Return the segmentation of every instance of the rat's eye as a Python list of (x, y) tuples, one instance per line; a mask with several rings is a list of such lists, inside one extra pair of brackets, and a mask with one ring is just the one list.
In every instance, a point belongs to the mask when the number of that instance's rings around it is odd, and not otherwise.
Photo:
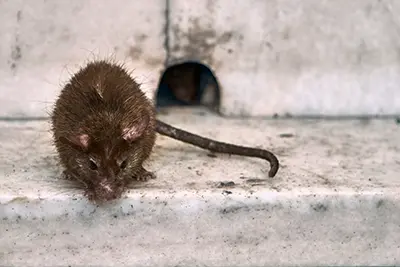
[(127, 164), (127, 160), (125, 160), (121, 162), (120, 167), (122, 169), (126, 168)]
[(89, 161), (89, 168), (92, 170), (96, 170), (98, 168), (95, 162), (91, 159)]
[(127, 161), (125, 160), (121, 162), (123, 163), (120, 164), (120, 168), (123, 169), (127, 166)]

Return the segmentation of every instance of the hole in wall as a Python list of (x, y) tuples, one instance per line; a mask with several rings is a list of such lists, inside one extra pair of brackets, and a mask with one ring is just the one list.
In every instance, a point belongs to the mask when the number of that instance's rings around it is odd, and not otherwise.
[(182, 106), (204, 106), (215, 112), (219, 112), (220, 102), (220, 91), (217, 79), (212, 71), (205, 65), (200, 63), (187, 61), (185, 62), (169, 66), (166, 69), (161, 77), (155, 99), (157, 109), (162, 108)]

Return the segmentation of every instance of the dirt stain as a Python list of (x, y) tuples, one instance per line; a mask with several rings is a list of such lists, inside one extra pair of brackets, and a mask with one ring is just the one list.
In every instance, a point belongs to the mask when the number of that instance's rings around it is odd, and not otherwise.
[(212, 25), (202, 25), (199, 18), (194, 18), (190, 20), (190, 25), (187, 31), (183, 30), (179, 24), (171, 25), (174, 43), (170, 50), (178, 55), (175, 60), (194, 60), (203, 62), (208, 65), (213, 66), (213, 70), (217, 68), (218, 63), (213, 56), (216, 47), (230, 42), (234, 35), (234, 33), (230, 31), (218, 33), (213, 29)]

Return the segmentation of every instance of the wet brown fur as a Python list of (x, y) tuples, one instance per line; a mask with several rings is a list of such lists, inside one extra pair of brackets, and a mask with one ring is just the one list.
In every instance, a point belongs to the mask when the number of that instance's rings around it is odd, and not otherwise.
[[(106, 61), (96, 61), (90, 63), (78, 71), (65, 86), (57, 100), (51, 117), (55, 146), (59, 154), (61, 163), (65, 169), (68, 178), (80, 180), (87, 188), (87, 195), (91, 198), (102, 198), (106, 200), (119, 197), (131, 178), (138, 180), (146, 180), (153, 175), (142, 167), (142, 163), (149, 157), (155, 142), (156, 135), (155, 130), (155, 112), (150, 101), (139, 88), (139, 86), (124, 69), (122, 65), (112, 64)], [(114, 157), (121, 158), (129, 154), (132, 156), (130, 169), (130, 173), (118, 184), (123, 189), (118, 189), (116, 193), (112, 196), (93, 193), (99, 181), (96, 180), (96, 174), (89, 170), (84, 158), (89, 156), (96, 157), (102, 162), (104, 177), (113, 172), (117, 175), (120, 170)], [(121, 138), (122, 130), (144, 122), (148, 123), (143, 135), (132, 143), (127, 142)], [(72, 144), (64, 140), (69, 138), (74, 139), (79, 134), (87, 134), (90, 138), (90, 144), (87, 150), (83, 152), (78, 149), (74, 149)], [(84, 167), (79, 167), (80, 163)]]

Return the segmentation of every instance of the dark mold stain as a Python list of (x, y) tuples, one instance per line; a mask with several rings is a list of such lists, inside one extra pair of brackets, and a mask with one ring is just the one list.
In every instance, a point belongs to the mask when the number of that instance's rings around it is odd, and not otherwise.
[(218, 42), (221, 43), (228, 43), (231, 39), (233, 34), (231, 33), (233, 32), (226, 32), (224, 33), (219, 37)]
[(329, 208), (325, 205), (321, 203), (320, 203), (316, 205), (313, 205), (311, 206), (314, 211), (321, 212), (326, 212), (328, 209)]
[(216, 63), (213, 57), (213, 53), (216, 46), (227, 43), (231, 40), (233, 36), (233, 32), (225, 32), (219, 36), (211, 25), (205, 26), (200, 24), (200, 18), (194, 18), (191, 20), (191, 24), (187, 32), (184, 32), (179, 25), (176, 24), (171, 26), (174, 37), (174, 45), (170, 47), (171, 51), (176, 52), (181, 52), (180, 60), (186, 59), (187, 60), (193, 60), (204, 61), (208, 65), (210, 65), (216, 68)]
[(283, 40), (287, 40), (290, 39), (290, 32), (288, 28), (286, 28), (283, 32), (282, 34)]
[[(203, 117), (207, 115), (206, 112), (202, 111), (194, 111), (196, 112), (192, 112), (195, 114)], [(217, 155), (210, 153), (208, 154), (207, 155), (207, 156), (211, 157), (215, 157), (213, 158), (217, 157)]]
[(271, 205), (265, 203), (263, 204), (251, 206), (247, 206), (245, 205), (241, 206), (235, 205), (237, 206), (231, 206), (220, 209), (219, 212), (222, 214), (236, 213), (240, 211), (241, 212), (245, 212), (247, 213), (251, 211), (257, 211), (255, 212), (264, 211), (269, 211), (275, 209), (281, 209), (283, 208), (282, 204)]
[(217, 158), (217, 155), (213, 153), (208, 153), (207, 156), (211, 158)]
[(196, 184), (195, 182), (188, 182), (190, 183), (186, 183), (186, 187), (187, 186), (191, 188), (193, 188), (197, 185)]
[(247, 179), (246, 182), (247, 183), (253, 183), (251, 184), (258, 183), (265, 183), (266, 181), (265, 179), (253, 178), (249, 178), (251, 179)]
[(252, 183), (251, 185), (252, 187), (259, 186), (263, 186), (266, 184), (264, 183)]
[(218, 183), (217, 183), (216, 187), (218, 188), (229, 187), (234, 187), (235, 185), (236, 184), (232, 181), (222, 181)]
[(136, 40), (140, 43), (141, 43), (147, 39), (148, 37), (148, 35), (144, 34), (140, 34), (136, 36), (135, 39)]
[(16, 42), (12, 49), (11, 56), (11, 68), (12, 70), (16, 70), (18, 63), (21, 59), (22, 58), (22, 54), (21, 47), (20, 48), (18, 37), (16, 38)]
[(206, 5), (208, 10), (210, 14), (213, 14), (215, 11), (215, 1), (213, 0), (207, 0), (207, 5)]
[(365, 13), (367, 17), (370, 17), (373, 6), (372, 8), (372, 4), (368, 4), (365, 8)]
[(364, 61), (366, 54), (367, 56), (368, 50), (367, 52), (367, 47), (366, 43), (364, 39), (361, 39), (360, 43), (357, 50), (356, 57), (356, 64), (358, 65), (362, 65)]
[(164, 62), (162, 58), (154, 57), (147, 57), (149, 58), (144, 58), (144, 62), (145, 61), (147, 65), (152, 66), (158, 66), (162, 64), (164, 63), (162, 62)]
[(222, 192), (224, 195), (228, 195), (232, 194), (232, 192), (227, 190), (225, 190)]
[(286, 112), (284, 115), (285, 118), (293, 118), (293, 115), (290, 113)]
[(136, 60), (140, 58), (142, 56), (143, 52), (142, 48), (139, 46), (131, 46), (128, 53), (131, 58)]
[[(134, 36), (134, 43), (129, 47), (127, 53), (126, 51), (127, 56), (136, 61), (140, 59), (144, 61), (147, 65), (152, 66), (152, 67), (162, 65), (165, 61), (161, 58), (149, 56), (148, 57), (143, 48), (144, 47), (145, 47), (144, 41), (150, 37), (146, 34), (139, 34)], [(117, 47), (113, 49), (117, 50)]]
[[(18, 64), (22, 57), (22, 50), (20, 45), (19, 34), (17, 31), (15, 38), (15, 41), (11, 51), (11, 55), (10, 57), (11, 59), (9, 63), (10, 65), (11, 70), (14, 70), (14, 75), (18, 65)], [(19, 10), (16, 15), (17, 20), (18, 24), (21, 20), (22, 18), (22, 12), (23, 11)]]
[(22, 12), (20, 9), (17, 13), (17, 22), (20, 22), (22, 18)]
[(280, 136), (278, 137), (283, 138), (290, 138), (294, 137), (294, 134), (290, 133), (283, 133), (278, 135)]
[(377, 200), (376, 207), (377, 209), (378, 207), (378, 209), (382, 207), (384, 204), (384, 202), (381, 198), (378, 202)]

